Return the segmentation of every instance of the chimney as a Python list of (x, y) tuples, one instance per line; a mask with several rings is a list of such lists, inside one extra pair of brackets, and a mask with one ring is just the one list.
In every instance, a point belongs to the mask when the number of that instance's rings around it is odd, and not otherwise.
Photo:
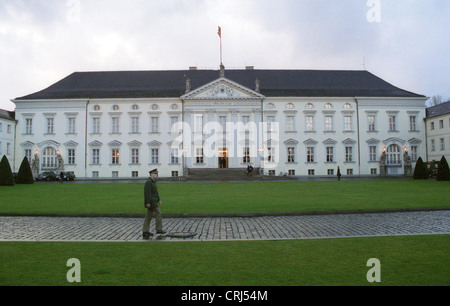
[(254, 66), (246, 66), (245, 69), (248, 70), (254, 70)]
[(190, 66), (189, 69), (190, 70), (192, 71), (197, 70), (197, 67), (195, 66)]

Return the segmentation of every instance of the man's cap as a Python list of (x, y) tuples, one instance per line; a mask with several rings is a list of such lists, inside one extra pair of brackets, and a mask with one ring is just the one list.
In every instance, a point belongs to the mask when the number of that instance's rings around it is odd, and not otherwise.
[(153, 173), (154, 174), (158, 174), (158, 170), (156, 169), (154, 169), (148, 172), (151, 174)]

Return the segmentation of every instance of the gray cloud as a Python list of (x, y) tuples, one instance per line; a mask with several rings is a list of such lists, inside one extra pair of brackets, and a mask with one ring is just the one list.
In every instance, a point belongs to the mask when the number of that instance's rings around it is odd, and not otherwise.
[(372, 23), (367, 20), (367, 1), (342, 0), (338, 1), (328, 0), (139, 0), (122, 1), (114, 0), (72, 0), (60, 1), (38, 0), (17, 0), (0, 2), (0, 108), (13, 109), (10, 99), (43, 89), (74, 71), (105, 70), (184, 69), (190, 66), (218, 69), (219, 61), (219, 40), (216, 33), (218, 25), (222, 26), (224, 63), (227, 68), (241, 68), (246, 65), (253, 65), (257, 68), (314, 69), (363, 69), (363, 57), (368, 70), (399, 87), (425, 95), (439, 95), (450, 99), (449, 73), (450, 63), (448, 56), (450, 49), (449, 29), (450, 2), (446, 0), (421, 0), (399, 1), (381, 0), (381, 21)]

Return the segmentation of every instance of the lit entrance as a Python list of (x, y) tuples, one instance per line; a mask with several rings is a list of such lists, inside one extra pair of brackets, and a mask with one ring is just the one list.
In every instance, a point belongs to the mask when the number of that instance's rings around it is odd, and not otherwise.
[(228, 159), (227, 148), (220, 148), (218, 152), (218, 162), (219, 168), (228, 168)]

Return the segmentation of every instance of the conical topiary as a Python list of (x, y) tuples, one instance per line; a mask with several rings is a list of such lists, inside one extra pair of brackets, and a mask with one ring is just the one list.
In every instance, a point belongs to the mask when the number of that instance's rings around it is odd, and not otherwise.
[(24, 157), (24, 158), (19, 169), (19, 171), (16, 178), (16, 184), (33, 184), (34, 180), (33, 181), (33, 176), (29, 162), (27, 157)]
[(4, 155), (0, 163), (0, 186), (12, 186), (14, 185), (14, 181), (9, 162), (6, 156), (7, 155)]
[(444, 155), (442, 157), (439, 163), (436, 178), (437, 181), (449, 181), (450, 179), (450, 171), (449, 166)]
[(421, 157), (419, 157), (416, 163), (413, 176), (414, 179), (427, 179), (428, 177), (426, 166), (423, 161)]

